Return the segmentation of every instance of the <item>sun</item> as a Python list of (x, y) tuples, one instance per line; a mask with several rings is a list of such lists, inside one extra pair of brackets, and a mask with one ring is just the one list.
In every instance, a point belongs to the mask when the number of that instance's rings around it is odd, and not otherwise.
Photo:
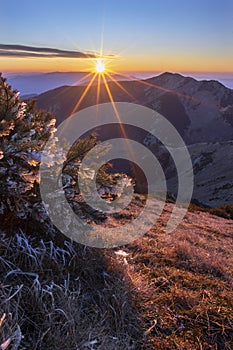
[(100, 73), (98, 74), (104, 73), (106, 68), (105, 69), (105, 65), (102, 59), (98, 59), (96, 63), (95, 69), (96, 73)]

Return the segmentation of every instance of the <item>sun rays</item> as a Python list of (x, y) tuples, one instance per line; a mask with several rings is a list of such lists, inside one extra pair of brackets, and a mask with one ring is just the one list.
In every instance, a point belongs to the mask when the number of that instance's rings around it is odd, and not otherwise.
[(95, 73), (90, 81), (84, 90), (79, 100), (78, 100), (71, 113), (72, 114), (78, 111), (79, 107), (87, 94), (94, 82), (96, 78), (97, 74), (98, 73)]
[(115, 76), (121, 76), (127, 79), (127, 75), (120, 74), (115, 72), (111, 69), (111, 65), (113, 58), (105, 57), (98, 57), (98, 56), (94, 59), (90, 58), (92, 65), (89, 69), (87, 73), (80, 80), (75, 83), (75, 85), (80, 85), (83, 81), (84, 85), (89, 79), (89, 81), (78, 100), (73, 109), (71, 113), (72, 114), (78, 111), (83, 101), (90, 91), (91, 87), (96, 86), (96, 103), (97, 107), (101, 101), (100, 99), (101, 95), (102, 87), (106, 90), (109, 101), (112, 105), (116, 115), (118, 122), (120, 122), (120, 117), (115, 104), (114, 99), (113, 93), (112, 93), (110, 85), (113, 84), (119, 88), (123, 93), (130, 97), (131, 101), (138, 102), (135, 96), (128, 91), (118, 80)]
[[(160, 86), (152, 82), (141, 79), (128, 74), (118, 72), (113, 69), (113, 63), (117, 58), (117, 56), (103, 56), (103, 51), (101, 48), (101, 54), (96, 54), (95, 58), (89, 56), (88, 60), (91, 64), (87, 69), (87, 73), (74, 85), (80, 85), (84, 82), (83, 91), (71, 113), (72, 114), (78, 111), (83, 104), (82, 103), (89, 93), (91, 94), (90, 103), (92, 104), (96, 102), (97, 110), (99, 104), (106, 101), (106, 96), (102, 94), (106, 91), (108, 100), (111, 104), (115, 113), (117, 122), (121, 125), (121, 118), (117, 110), (113, 90), (114, 86), (118, 88), (124, 95), (129, 97), (130, 102), (140, 103), (135, 95), (125, 87), (127, 86), (121, 81), (134, 81), (141, 85), (150, 87), (165, 93), (171, 93), (181, 98), (196, 101), (197, 103), (201, 102), (189, 95)], [(96, 96), (93, 101), (93, 94), (97, 95)], [(125, 138), (124, 131), (122, 128), (122, 133)]]
[[(83, 91), (80, 97), (72, 110), (72, 114), (78, 111), (84, 99), (88, 96), (88, 92), (90, 91), (91, 87), (96, 86), (96, 97), (95, 101), (98, 109), (98, 104), (101, 103), (101, 99), (102, 87), (106, 90), (109, 101), (112, 105), (116, 115), (118, 122), (120, 117), (115, 104), (112, 88), (114, 85), (119, 88), (122, 92), (130, 98), (130, 102), (140, 103), (137, 98), (132, 92), (128, 91), (124, 85), (120, 80), (125, 81), (133, 80), (134, 81), (141, 85), (147, 86), (165, 93), (170, 93), (182, 98), (195, 100), (194, 98), (185, 94), (166, 88), (160, 86), (154, 83), (143, 80), (128, 74), (118, 72), (112, 69), (112, 63), (115, 57), (104, 56), (100, 56), (96, 55), (96, 58), (89, 58), (91, 65), (87, 72), (75, 85), (80, 85), (82, 82), (87, 85)], [(90, 92), (93, 94), (93, 91)]]

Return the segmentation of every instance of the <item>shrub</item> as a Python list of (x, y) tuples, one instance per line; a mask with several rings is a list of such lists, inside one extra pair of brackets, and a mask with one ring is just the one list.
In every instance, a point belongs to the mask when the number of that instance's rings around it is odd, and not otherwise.
[(229, 219), (233, 219), (233, 205), (228, 205), (228, 204), (226, 205), (222, 205), (221, 207), (217, 208), (211, 208), (210, 211), (211, 214), (219, 216), (225, 218)]
[[(39, 169), (42, 152), (46, 143), (50, 137), (53, 137), (50, 147), (46, 154), (47, 158), (46, 163), (47, 168), (50, 169), (52, 164), (58, 164), (63, 163), (63, 184), (65, 188), (65, 193), (68, 200), (76, 196), (75, 200), (70, 204), (76, 208), (76, 213), (94, 220), (99, 215), (98, 211), (92, 210), (85, 204), (82, 196), (80, 196), (77, 179), (81, 161), (85, 154), (98, 143), (96, 135), (92, 135), (88, 138), (79, 140), (73, 145), (66, 156), (63, 149), (54, 156), (54, 147), (57, 141), (54, 135), (56, 130), (55, 125), (55, 120), (52, 115), (36, 109), (33, 101), (26, 103), (20, 100), (18, 92), (11, 89), (4, 78), (0, 74), (0, 195), (1, 199), (0, 206), (0, 211), (2, 226), (8, 229), (11, 224), (18, 226), (19, 222), (25, 221), (27, 224), (32, 220), (42, 223), (44, 227), (44, 231), (55, 232), (48, 219), (47, 213), (40, 199), (39, 186)], [(98, 172), (97, 177), (97, 187), (101, 196), (109, 198), (120, 196), (129, 185), (131, 185), (131, 181), (126, 175), (120, 174), (113, 174), (109, 175), (107, 172), (107, 165), (103, 165)], [(55, 177), (51, 175), (48, 170), (48, 178), (57, 181)], [(56, 197), (56, 192), (52, 193), (55, 203)], [(107, 217), (100, 215), (101, 220)], [(85, 170), (90, 173), (90, 168)]]

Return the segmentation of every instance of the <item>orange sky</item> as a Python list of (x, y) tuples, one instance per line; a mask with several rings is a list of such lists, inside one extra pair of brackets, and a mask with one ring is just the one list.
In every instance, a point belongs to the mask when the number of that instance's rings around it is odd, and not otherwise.
[[(198, 55), (193, 56), (189, 53), (185, 54), (179, 55), (181, 56), (158, 55), (147, 57), (139, 54), (135, 57), (130, 55), (114, 59), (108, 63), (109, 68), (115, 71), (176, 71), (183, 72), (181, 71), (218, 72), (233, 72), (233, 60), (229, 57), (213, 57), (210, 61), (210, 57), (206, 56)], [(46, 72), (53, 71), (87, 71), (92, 69), (94, 62), (88, 59), (68, 58), (24, 58), (0, 57), (0, 71), (4, 72), (15, 71), (29, 71), (27, 72), (40, 71)]]

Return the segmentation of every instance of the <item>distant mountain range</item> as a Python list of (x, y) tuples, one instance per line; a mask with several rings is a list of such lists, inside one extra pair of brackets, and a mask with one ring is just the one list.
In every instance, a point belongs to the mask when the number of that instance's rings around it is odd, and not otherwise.
[[(188, 146), (193, 162), (195, 178), (195, 185), (193, 198), (205, 205), (212, 206), (218, 206), (225, 203), (233, 203), (233, 91), (217, 81), (198, 81), (192, 78), (172, 73), (164, 73), (158, 76), (142, 81), (121, 81), (123, 91), (115, 82), (108, 82), (114, 101), (132, 102), (149, 107), (157, 111), (167, 118), (177, 129)], [(59, 124), (72, 113), (86, 86), (63, 86), (39, 95), (37, 99), (38, 107), (54, 113)], [(167, 157), (163, 145), (158, 147), (158, 143), (142, 130), (136, 130), (129, 127), (126, 132), (134, 139), (145, 144), (161, 158), (168, 177), (169, 192), (176, 193), (176, 177), (173, 161)], [(111, 125), (97, 130), (102, 140), (114, 137), (121, 136), (120, 129), (115, 129)], [(96, 104), (96, 86), (92, 86), (79, 107), (79, 110)], [(101, 84), (99, 103), (109, 102), (109, 98), (105, 87)]]
[[(12, 74), (6, 75), (8, 82), (12, 87), (20, 92), (21, 96), (28, 97), (34, 96), (46, 91), (53, 89), (60, 86), (69, 85), (73, 85), (75, 86), (80, 85), (84, 85), (90, 81), (90, 75), (88, 78), (87, 76), (89, 72), (51, 72), (49, 73), (32, 73), (28, 74), (24, 73)], [(120, 76), (114, 75), (115, 80), (125, 80)], [(105, 79), (109, 80), (108, 78)]]
[[(85, 78), (83, 77), (89, 73), (87, 72), (50, 72), (46, 73), (42, 72), (34, 73), (19, 72), (17, 73), (5, 73), (3, 74), (8, 80), (12, 87), (20, 92), (21, 96), (30, 95), (29, 96), (34, 96), (55, 88), (66, 85), (72, 85), (76, 86), (79, 85), (83, 85), (89, 82), (91, 78), (91, 76)], [(194, 78), (198, 80), (210, 80), (214, 79), (220, 82), (229, 88), (233, 88), (233, 73), (203, 73), (191, 72), (184, 75), (189, 76)], [(122, 75), (114, 75), (115, 79), (120, 81), (124, 80), (145, 79), (159, 75), (162, 72), (126, 72), (127, 78), (123, 78)], [(108, 81), (109, 79), (107, 76), (106, 78)]]

